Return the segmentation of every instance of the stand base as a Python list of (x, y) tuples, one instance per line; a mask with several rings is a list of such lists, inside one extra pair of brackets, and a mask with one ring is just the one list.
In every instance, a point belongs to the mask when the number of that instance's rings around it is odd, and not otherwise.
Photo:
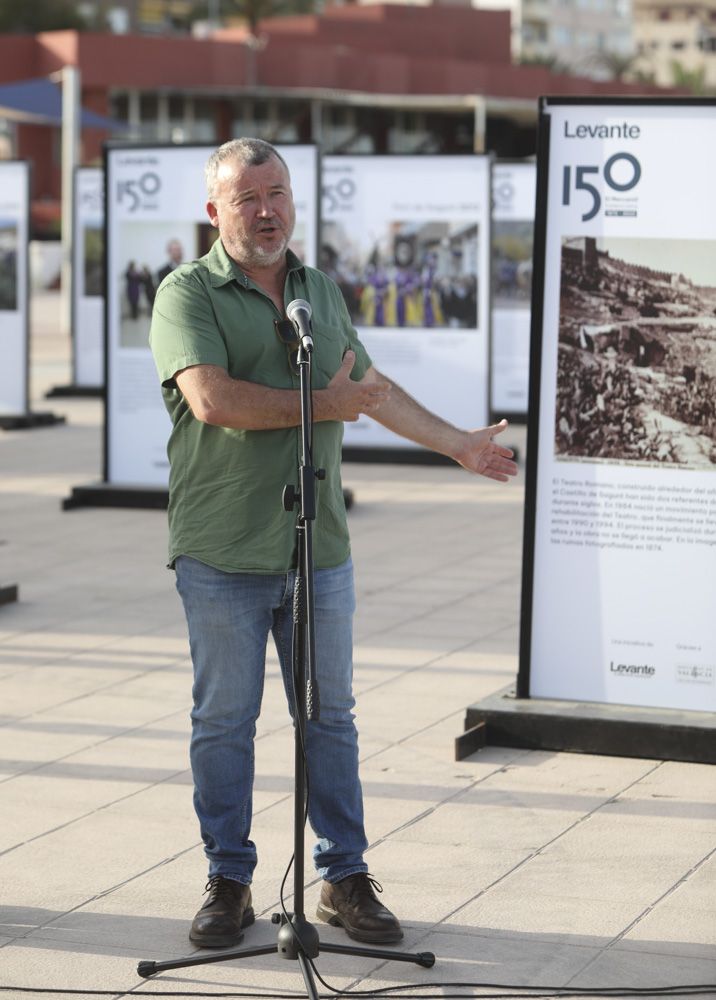
[[(456, 740), (456, 754), (462, 759), (484, 744), (530, 749), (540, 749), (689, 762), (716, 763), (716, 723), (714, 713), (533, 698), (518, 698), (512, 685), (467, 708), (464, 734)], [(474, 730), (477, 745), (473, 745), (469, 735)], [(479, 730), (482, 723), (484, 734)]]
[[(159, 509), (166, 510), (168, 505), (168, 490), (164, 488), (121, 486), (103, 482), (73, 487), (71, 495), (62, 501), (62, 510), (68, 510), (90, 506), (141, 509)], [(349, 489), (343, 489), (343, 495), (347, 511), (354, 505), (354, 493)]]
[(321, 951), (331, 953), (412, 963), (430, 969), (435, 963), (435, 956), (432, 952), (405, 953), (384, 949), (347, 945), (321, 943), (314, 927), (304, 917), (290, 914), (288, 921), (284, 914), (272, 914), (272, 922), (282, 924), (276, 944), (248, 948), (230, 949), (223, 952), (158, 962), (145, 960), (138, 963), (137, 972), (142, 978), (148, 978), (161, 972), (183, 968), (273, 954), (277, 954), (282, 958), (298, 961), (309, 998), (318, 1000), (311, 964)]
[(80, 507), (102, 507), (167, 510), (168, 502), (168, 492), (166, 488), (116, 486), (109, 483), (101, 482), (82, 486), (73, 487), (71, 495), (62, 501), (62, 510), (70, 510)]
[(10, 585), (0, 585), (0, 606), (6, 604), (12, 603), (17, 601), (19, 596), (18, 584), (12, 584)]
[(48, 412), (28, 412), (28, 413), (17, 415), (0, 416), (0, 429), (9, 430), (29, 429), (42, 426), (49, 426), (62, 423), (65, 423), (65, 417), (56, 415)]
[(73, 384), (63, 386), (56, 386), (49, 390), (45, 394), (45, 398), (64, 398), (71, 397), (94, 398), (104, 398), (105, 394), (105, 390), (103, 386), (89, 386)]

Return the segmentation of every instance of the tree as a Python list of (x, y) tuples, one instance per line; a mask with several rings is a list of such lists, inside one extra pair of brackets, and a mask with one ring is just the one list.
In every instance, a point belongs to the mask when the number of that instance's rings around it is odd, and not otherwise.
[(552, 73), (561, 74), (567, 74), (571, 72), (568, 66), (561, 63), (557, 57), (553, 55), (523, 55), (517, 61), (519, 65), (527, 67), (533, 67), (545, 69)]
[(43, 31), (67, 29), (83, 30), (86, 26), (84, 19), (76, 12), (74, 0), (0, 0), (0, 33), (35, 33)]
[(701, 96), (708, 93), (705, 77), (705, 67), (702, 66), (696, 69), (688, 69), (679, 62), (674, 59), (671, 63), (671, 68), (674, 86), (689, 90), (694, 95)]
[(633, 78), (635, 74), (635, 65), (638, 61), (639, 57), (636, 53), (627, 54), (614, 51), (599, 52), (595, 56), (595, 62), (608, 73), (609, 79), (619, 81), (623, 81)]

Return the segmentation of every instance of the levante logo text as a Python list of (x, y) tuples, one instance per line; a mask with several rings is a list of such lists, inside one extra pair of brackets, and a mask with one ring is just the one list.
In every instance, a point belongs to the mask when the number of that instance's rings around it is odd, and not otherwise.
[(623, 138), (638, 139), (640, 135), (640, 129), (638, 125), (626, 122), (611, 124), (578, 124), (570, 130), (570, 124), (565, 119), (564, 126), (564, 137), (569, 138)]
[(654, 675), (656, 671), (654, 666), (647, 664), (638, 664), (616, 663), (610, 660), (610, 671), (615, 674), (642, 677), (650, 677)]

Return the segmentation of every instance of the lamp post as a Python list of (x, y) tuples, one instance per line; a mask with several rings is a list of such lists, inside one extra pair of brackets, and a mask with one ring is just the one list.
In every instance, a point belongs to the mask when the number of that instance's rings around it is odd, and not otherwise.
[(68, 335), (72, 333), (72, 269), (74, 230), (73, 185), (75, 168), (79, 161), (80, 129), (80, 71), (76, 66), (64, 66), (61, 72), (62, 98), (61, 175), (61, 239), (62, 255), (61, 278), (61, 329), (63, 334)]

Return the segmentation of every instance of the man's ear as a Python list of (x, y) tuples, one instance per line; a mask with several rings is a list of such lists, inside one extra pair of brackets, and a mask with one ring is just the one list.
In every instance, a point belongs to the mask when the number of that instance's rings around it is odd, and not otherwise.
[(209, 201), (206, 205), (206, 210), (212, 226), (216, 228), (219, 226), (218, 213), (215, 203)]

